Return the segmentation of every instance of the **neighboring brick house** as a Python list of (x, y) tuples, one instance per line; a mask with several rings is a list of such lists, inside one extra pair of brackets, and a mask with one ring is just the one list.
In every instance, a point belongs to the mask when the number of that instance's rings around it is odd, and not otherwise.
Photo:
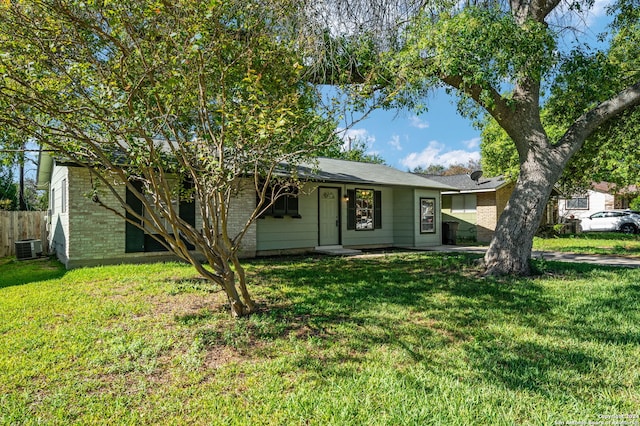
[(446, 176), (422, 175), (427, 178), (455, 188), (456, 189), (442, 192), (442, 221), (458, 222), (457, 238), (462, 241), (466, 240), (482, 242), (489, 242), (493, 236), (497, 222), (507, 203), (513, 189), (513, 184), (506, 181), (503, 177), (485, 178), (481, 177), (477, 180), (473, 180), (468, 174)]
[[(316, 167), (301, 168), (299, 173), (307, 182), (298, 196), (279, 200), (269, 212), (255, 222), (242, 240), (241, 256), (245, 258), (266, 255), (322, 251), (328, 247), (354, 249), (390, 247), (423, 247), (440, 245), (442, 240), (441, 205), (441, 191), (451, 190), (451, 186), (382, 165), (320, 158)], [(40, 155), (38, 171), (38, 187), (50, 193), (49, 222), (49, 248), (69, 268), (102, 264), (151, 262), (173, 259), (152, 237), (91, 200), (90, 195), (93, 187), (88, 170), (71, 163), (56, 162), (44, 152)], [(256, 195), (252, 188), (239, 193), (232, 203), (231, 234), (244, 222), (255, 207)], [(178, 207), (179, 215), (199, 228), (202, 222), (194, 203), (181, 203)], [(100, 202), (124, 212), (112, 194), (105, 190), (100, 195)], [(126, 200), (128, 192), (123, 184), (119, 194)]]

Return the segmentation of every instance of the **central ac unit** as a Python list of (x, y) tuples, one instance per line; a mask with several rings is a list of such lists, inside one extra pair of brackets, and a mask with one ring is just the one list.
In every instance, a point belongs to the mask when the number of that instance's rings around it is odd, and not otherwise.
[(16, 257), (18, 260), (33, 259), (38, 257), (42, 252), (42, 245), (41, 240), (32, 239), (30, 240), (16, 241), (15, 244)]

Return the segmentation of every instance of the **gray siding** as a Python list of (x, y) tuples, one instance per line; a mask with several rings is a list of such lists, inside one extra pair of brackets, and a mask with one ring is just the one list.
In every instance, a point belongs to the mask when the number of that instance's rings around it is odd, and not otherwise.
[(313, 249), (318, 243), (318, 195), (317, 186), (307, 185), (299, 196), (299, 213), (302, 218), (292, 218), (288, 216), (281, 218), (267, 217), (257, 220), (257, 245), (256, 247), (258, 252), (268, 252), (292, 249), (301, 250), (301, 249), (308, 250)]
[(397, 189), (394, 195), (394, 218), (395, 240), (395, 245), (400, 246), (414, 246), (415, 242), (415, 234), (418, 223), (418, 209), (413, 208), (415, 195), (413, 189)]
[[(441, 210), (441, 199), (440, 192), (436, 190), (420, 189), (415, 189), (414, 206), (414, 210), (416, 215), (415, 219), (416, 223), (414, 235), (415, 235), (415, 247), (440, 245), (442, 241), (442, 220), (440, 212)], [(435, 219), (436, 223), (435, 227), (436, 233), (431, 233), (421, 234), (419, 226), (417, 224), (419, 214), (418, 214), (420, 207), (420, 198), (435, 198)]]
[[(432, 246), (441, 244), (440, 192), (436, 190), (425, 190), (410, 188), (394, 188), (371, 185), (337, 185), (323, 184), (320, 186), (340, 188), (342, 196), (340, 200), (341, 229), (341, 244), (345, 247), (357, 248), (398, 246), (403, 247)], [(318, 186), (308, 186), (299, 200), (299, 209), (302, 219), (296, 219), (288, 217), (280, 218), (268, 217), (257, 221), (257, 254), (275, 254), (293, 252), (303, 252), (313, 250), (318, 244)], [(347, 194), (347, 189), (371, 189), (382, 192), (382, 228), (373, 230), (347, 230), (347, 204), (343, 197)], [(418, 223), (420, 197), (429, 197), (436, 199), (436, 234), (420, 234)]]

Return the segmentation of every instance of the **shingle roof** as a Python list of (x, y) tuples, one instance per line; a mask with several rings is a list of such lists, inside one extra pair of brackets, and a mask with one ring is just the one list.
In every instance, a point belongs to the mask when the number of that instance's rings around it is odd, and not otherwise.
[(430, 188), (446, 190), (455, 189), (448, 184), (427, 178), (411, 173), (402, 171), (385, 165), (326, 158), (317, 158), (317, 164), (310, 164), (306, 166), (300, 166), (298, 169), (302, 177), (318, 181), (360, 184), (373, 184), (397, 186)]
[(459, 191), (466, 192), (477, 192), (494, 191), (508, 183), (502, 176), (490, 178), (481, 177), (477, 182), (471, 179), (471, 177), (467, 174), (445, 176), (421, 174), (417, 174), (421, 177), (447, 185)]
[[(315, 162), (305, 165), (297, 166), (300, 177), (317, 181), (326, 182), (378, 185), (430, 188), (444, 190), (453, 190), (454, 188), (448, 184), (403, 171), (384, 165), (325, 158), (317, 158)], [(44, 188), (49, 179), (53, 163), (50, 154), (41, 155), (38, 174), (38, 183)]]
[(625, 187), (617, 187), (616, 184), (611, 183), (607, 182), (592, 182), (592, 189), (598, 192), (611, 194), (616, 193), (621, 194), (638, 192), (639, 190), (638, 186), (632, 185)]

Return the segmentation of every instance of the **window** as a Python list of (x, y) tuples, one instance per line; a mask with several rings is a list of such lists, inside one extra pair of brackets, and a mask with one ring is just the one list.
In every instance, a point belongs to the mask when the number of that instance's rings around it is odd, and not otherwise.
[(476, 212), (477, 203), (476, 194), (461, 194), (459, 195), (452, 195), (452, 213), (471, 213)]
[(352, 230), (367, 230), (382, 229), (382, 224), (381, 191), (376, 191), (372, 189), (349, 189), (347, 193), (348, 202), (347, 207), (347, 229)]
[[(141, 220), (127, 210), (126, 215), (128, 220), (125, 225), (125, 253), (140, 252), (149, 252), (166, 251), (167, 249), (158, 239), (163, 240), (158, 234), (151, 234), (152, 230), (145, 231), (138, 225), (142, 225)], [(196, 226), (195, 201), (192, 199), (172, 201), (173, 208), (178, 210), (178, 216), (191, 225)], [(148, 218), (150, 214), (145, 210), (142, 202), (137, 195), (132, 192), (127, 187), (126, 194), (126, 202), (133, 211), (138, 215)], [(140, 193), (144, 193), (143, 184), (137, 180), (132, 182), (135, 189)], [(193, 183), (186, 180), (183, 184), (184, 189), (189, 189), (193, 187)], [(193, 251), (193, 246), (187, 242), (187, 248)], [(161, 219), (166, 227), (169, 224), (163, 219)], [(139, 224), (134, 225), (130, 221)]]
[(63, 178), (61, 188), (61, 213), (66, 213), (67, 209), (67, 180)]
[(578, 197), (574, 198), (568, 199), (566, 201), (566, 209), (575, 210), (588, 210), (589, 206), (588, 205), (588, 198), (586, 197)]
[[(172, 228), (171, 220), (161, 214), (161, 209), (156, 208), (154, 205), (153, 196), (149, 194), (145, 194), (145, 197), (153, 210), (153, 212), (143, 207), (143, 217), (149, 221), (153, 223), (153, 217), (156, 217), (161, 227), (168, 230)], [(172, 200), (170, 210), (179, 211), (179, 200)], [(168, 206), (162, 204), (162, 208), (169, 210)], [(151, 229), (146, 232), (153, 232)]]
[(355, 192), (356, 210), (356, 230), (374, 230), (374, 190), (361, 190), (357, 189)]
[[(301, 218), (299, 211), (299, 202), (296, 188), (286, 188), (290, 190), (287, 194), (279, 196), (266, 210), (259, 218), (270, 216), (277, 218), (282, 218), (285, 216), (289, 216), (293, 218)], [(273, 191), (269, 188), (267, 191), (265, 203), (271, 202), (270, 195)], [(259, 203), (259, 196), (256, 194), (256, 203)]]
[(420, 234), (429, 233), (435, 233), (435, 198), (420, 198)]

